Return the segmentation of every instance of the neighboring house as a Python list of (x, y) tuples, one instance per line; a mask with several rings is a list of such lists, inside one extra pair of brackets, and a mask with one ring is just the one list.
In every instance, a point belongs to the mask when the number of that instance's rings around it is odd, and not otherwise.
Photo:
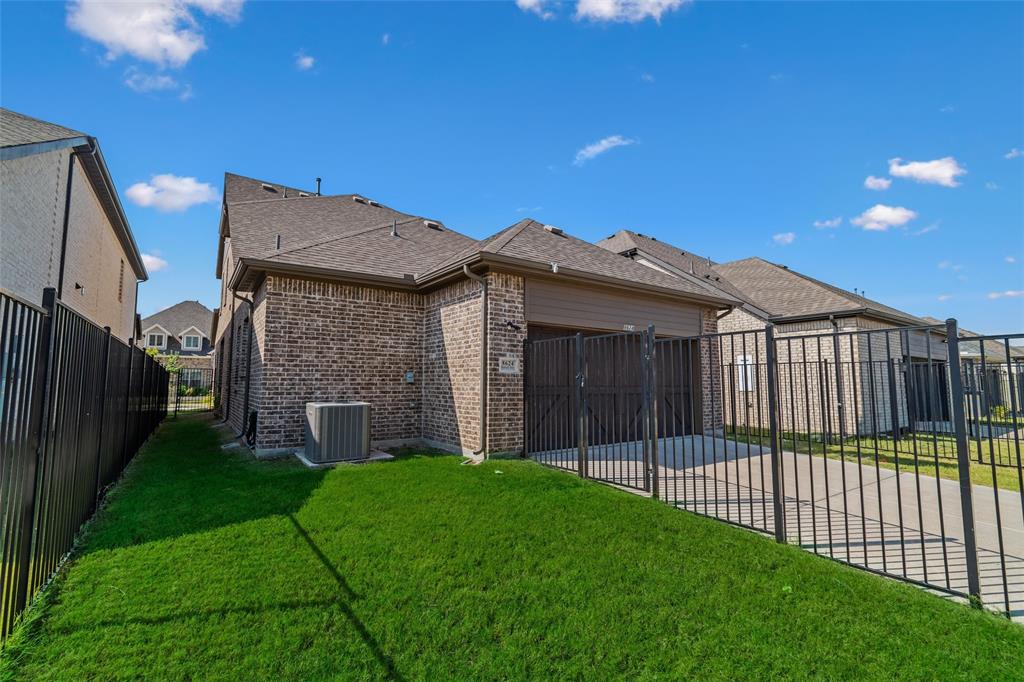
[[(948, 403), (934, 399), (945, 392), (945, 373), (941, 371), (946, 355), (943, 330), (913, 330), (904, 334), (876, 335), (869, 344), (866, 334), (843, 334), (837, 344), (822, 343), (812, 336), (834, 331), (852, 332), (900, 327), (926, 327), (936, 324), (757, 257), (720, 264), (645, 235), (622, 230), (597, 244), (641, 264), (740, 299), (741, 303), (718, 320), (718, 331), (734, 335), (721, 337), (726, 386), (737, 399), (736, 415), (726, 414), (727, 421), (741, 425), (756, 408), (757, 379), (767, 359), (762, 337), (755, 335), (771, 322), (777, 342), (782, 391), (789, 382), (798, 384), (814, 405), (833, 405), (830, 411), (809, 412), (805, 404), (781, 405), (781, 428), (807, 432), (840, 431), (837, 396), (818, 395), (829, 387), (812, 376), (804, 388), (803, 368), (834, 367), (838, 357), (847, 405), (843, 427), (847, 434), (892, 431), (893, 421), (889, 395), (889, 377), (894, 375), (899, 395), (907, 395), (903, 371), (890, 375), (887, 364), (913, 368), (917, 381), (911, 382), (912, 393), (897, 417), (900, 427), (907, 427), (912, 415), (923, 421), (948, 418)], [(753, 414), (748, 418), (752, 423), (766, 423), (766, 415)], [(727, 400), (727, 412), (734, 401)]]
[(194, 369), (213, 369), (213, 346), (211, 338), (214, 313), (197, 301), (183, 301), (141, 320), (142, 334), (139, 344), (148, 349), (155, 349), (163, 363), (168, 356), (177, 355), (179, 367)]
[(0, 288), (38, 305), (42, 302), (44, 288), (53, 287), (62, 302), (99, 325), (110, 327), (113, 335), (125, 340), (135, 337), (137, 283), (147, 279), (147, 273), (96, 139), (86, 134), (0, 108)]
[(714, 332), (717, 313), (739, 303), (730, 296), (632, 262), (554, 228), (526, 219), (480, 242), (457, 233), (439, 221), (403, 213), (359, 195), (326, 196), (227, 173), (225, 178), (217, 272), (223, 286), (215, 333), (219, 402), (228, 422), (239, 432), (248, 427), (251, 413), (258, 412), (255, 448), (272, 450), (302, 447), (306, 401), (363, 400), (372, 403), (371, 438), (376, 443), (424, 442), (462, 453), (519, 451), (523, 443), (523, 341), (580, 332), (613, 332), (655, 324), (659, 335), (686, 336)]

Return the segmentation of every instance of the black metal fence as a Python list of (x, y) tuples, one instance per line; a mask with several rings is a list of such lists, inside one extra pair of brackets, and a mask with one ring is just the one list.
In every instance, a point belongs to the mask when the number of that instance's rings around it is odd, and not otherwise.
[(172, 411), (176, 415), (180, 412), (194, 412), (212, 410), (214, 406), (214, 368), (179, 368), (170, 372), (168, 387), (168, 412)]
[(138, 348), (113, 337), (108, 328), (100, 328), (57, 300), (53, 289), (45, 289), (42, 308), (0, 291), (0, 524), (0, 641), (4, 640), (30, 599), (51, 577), (71, 548), (80, 526), (92, 515), (102, 495), (166, 414), (168, 373)]
[(678, 338), (656, 338), (656, 329), (595, 337), (578, 336), (526, 342), (525, 452), (539, 462), (621, 486), (645, 491), (671, 505), (761, 531), (829, 558), (985, 604), (1015, 618), (1024, 618), (1024, 469), (1022, 465), (1024, 334), (960, 338), (955, 321), (939, 326), (779, 333), (775, 328)]

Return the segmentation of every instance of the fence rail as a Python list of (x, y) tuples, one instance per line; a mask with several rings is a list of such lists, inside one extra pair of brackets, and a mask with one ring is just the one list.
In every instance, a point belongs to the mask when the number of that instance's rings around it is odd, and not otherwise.
[(55, 290), (46, 288), (41, 308), (0, 290), (0, 528), (0, 642), (6, 639), (17, 619), (33, 596), (52, 576), (72, 547), (77, 530), (93, 514), (101, 497), (166, 414), (168, 373), (140, 349), (111, 336), (110, 328), (100, 328), (55, 298)]
[(582, 335), (525, 342), (525, 453), (537, 461), (601, 481), (646, 492), (667, 504), (766, 533), (831, 559), (985, 604), (1024, 621), (1024, 470), (1021, 447), (1024, 436), (1024, 334), (961, 338), (955, 320), (945, 325), (780, 334), (773, 328), (676, 338), (656, 338), (656, 329), (592, 337)]

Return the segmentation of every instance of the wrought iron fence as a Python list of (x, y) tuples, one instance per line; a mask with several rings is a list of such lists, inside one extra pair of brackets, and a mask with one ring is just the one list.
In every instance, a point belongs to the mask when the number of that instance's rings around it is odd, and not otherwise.
[(1024, 424), (1024, 334), (960, 338), (955, 320), (942, 326), (834, 330), (826, 333), (778, 333), (775, 328), (677, 338), (656, 338), (656, 329), (592, 337), (577, 336), (526, 342), (525, 453), (537, 461), (619, 486), (642, 490), (673, 506), (774, 535), (776, 539), (838, 561), (989, 605), (1012, 617), (1024, 619), (1024, 472), (1021, 449)]
[(41, 308), (0, 290), (0, 522), (0, 641), (4, 640), (32, 596), (51, 578), (71, 548), (80, 526), (93, 514), (101, 497), (166, 413), (168, 373), (140, 349), (114, 338), (108, 328), (100, 328), (57, 300), (53, 289), (45, 289)]
[(214, 406), (214, 368), (178, 368), (170, 373), (168, 385), (168, 411), (173, 410), (175, 416), (180, 412), (194, 412), (212, 410)]

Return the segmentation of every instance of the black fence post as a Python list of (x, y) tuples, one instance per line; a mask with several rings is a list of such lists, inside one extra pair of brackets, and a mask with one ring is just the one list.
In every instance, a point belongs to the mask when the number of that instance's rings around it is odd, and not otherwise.
[(129, 359), (128, 368), (128, 374), (126, 384), (123, 438), (122, 459), (120, 467), (122, 470), (127, 463), (129, 458), (129, 450), (130, 446), (128, 438), (129, 426), (131, 411), (134, 356), (134, 340), (129, 339), (128, 354)]
[(112, 335), (110, 326), (104, 327), (106, 335), (102, 374), (103, 380), (102, 396), (100, 401), (98, 422), (99, 426), (99, 434), (97, 439), (96, 474), (94, 497), (94, 508), (102, 490), (103, 468), (102, 464), (103, 458), (103, 436), (105, 429), (106, 404), (108, 395), (108, 385), (109, 361)]
[(657, 408), (657, 390), (655, 382), (655, 326), (651, 323), (646, 332), (644, 353), (646, 360), (645, 366), (646, 388), (644, 398), (644, 407), (647, 413), (644, 421), (645, 435), (645, 449), (649, 451), (647, 456), (649, 484), (652, 496), (656, 500), (659, 496), (658, 463)]
[(577, 445), (578, 473), (579, 477), (586, 477), (587, 453), (587, 427), (585, 397), (585, 380), (584, 375), (585, 371), (584, 342), (582, 334), (577, 332), (575, 341), (576, 357), (576, 379), (575, 383), (578, 411)]
[(786, 543), (783, 491), (779, 428), (778, 420), (777, 383), (777, 362), (774, 338), (774, 328), (773, 324), (767, 324), (765, 329), (766, 363), (768, 402), (769, 436), (771, 451), (771, 465), (775, 540), (780, 543)]
[(980, 580), (973, 505), (973, 493), (970, 475), (970, 456), (964, 406), (964, 394), (961, 374), (958, 327), (956, 320), (951, 318), (946, 321), (947, 350), (950, 376), (950, 390), (952, 398), (952, 413), (956, 444), (961, 505), (968, 578), (968, 591), (972, 604), (981, 607)]
[(43, 290), (42, 306), (46, 312), (41, 320), (42, 328), (39, 335), (37, 362), (33, 394), (39, 396), (39, 403), (32, 408), (34, 413), (33, 418), (38, 420), (38, 424), (30, 424), (30, 431), (35, 433), (34, 465), (26, 478), (33, 481), (29, 498), (23, 501), (23, 508), (18, 553), (20, 557), (14, 603), (14, 613), (22, 613), (29, 599), (29, 581), (34, 562), (29, 558), (34, 555), (37, 537), (36, 517), (38, 510), (39, 485), (42, 478), (42, 467), (48, 442), (47, 429), (49, 418), (53, 362), (55, 346), (54, 328), (56, 305), (56, 288), (48, 287)]

